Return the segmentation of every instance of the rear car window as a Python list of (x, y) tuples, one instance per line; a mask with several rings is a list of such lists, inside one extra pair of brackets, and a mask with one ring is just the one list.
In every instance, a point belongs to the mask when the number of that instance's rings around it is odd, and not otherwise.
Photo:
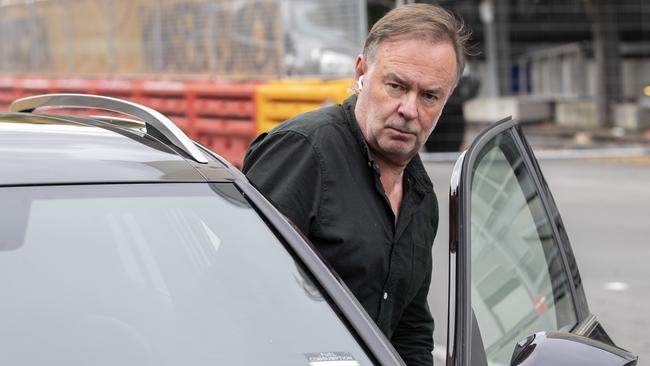
[(117, 365), (247, 365), (255, 364), (305, 365), (329, 358), (364, 365), (372, 363), (320, 291), (256, 212), (230, 183), (164, 183), (0, 188), (0, 294), (0, 349), (4, 363), (18, 365), (68, 364)]

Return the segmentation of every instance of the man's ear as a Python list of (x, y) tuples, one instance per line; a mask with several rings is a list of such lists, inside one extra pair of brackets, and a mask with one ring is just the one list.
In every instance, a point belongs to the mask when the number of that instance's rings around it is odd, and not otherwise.
[(356, 58), (355, 63), (355, 81), (354, 88), (357, 93), (361, 91), (363, 87), (363, 79), (366, 72), (367, 64), (366, 66), (366, 61), (363, 55), (359, 54)]
[(363, 55), (359, 54), (356, 58), (355, 63), (355, 81), (358, 81), (361, 76), (365, 74), (366, 70), (366, 61)]

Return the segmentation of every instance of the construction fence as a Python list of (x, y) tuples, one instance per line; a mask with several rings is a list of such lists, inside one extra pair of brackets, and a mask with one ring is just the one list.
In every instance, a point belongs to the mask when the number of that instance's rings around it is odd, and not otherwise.
[(7, 75), (106, 77), (207, 77), (223, 79), (256, 79), (314, 75), (330, 77), (343, 77), (352, 75), (354, 58), (362, 47), (366, 32), (366, 0), (68, 0), (0, 0), (0, 73)]
[[(196, 141), (212, 149), (237, 166), (241, 166), (246, 148), (258, 134), (301, 112), (340, 102), (349, 95), (355, 57), (362, 48), (367, 30), (366, 0), (12, 0), (0, 0), (0, 111), (6, 111), (11, 102), (25, 96), (50, 93), (88, 93), (122, 98), (154, 108), (167, 116)], [(289, 77), (292, 81), (278, 81)]]

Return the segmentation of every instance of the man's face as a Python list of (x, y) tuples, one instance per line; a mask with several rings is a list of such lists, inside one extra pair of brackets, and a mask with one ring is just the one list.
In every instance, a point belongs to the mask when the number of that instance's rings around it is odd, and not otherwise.
[(363, 84), (358, 96), (355, 114), (362, 132), (373, 153), (390, 163), (403, 165), (408, 163), (426, 141), (436, 124), (444, 105), (455, 87), (457, 71), (455, 52), (450, 42), (433, 42), (429, 40), (413, 38), (401, 38), (380, 43), (372, 60), (365, 60), (363, 56), (358, 55), (355, 70), (357, 80), (363, 74)]

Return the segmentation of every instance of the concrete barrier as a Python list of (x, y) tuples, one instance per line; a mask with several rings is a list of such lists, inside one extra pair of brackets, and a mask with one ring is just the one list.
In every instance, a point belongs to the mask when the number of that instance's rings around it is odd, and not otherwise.
[(595, 101), (591, 100), (570, 100), (568, 101), (557, 101), (555, 107), (555, 119), (557, 124), (561, 126), (576, 128), (597, 128), (597, 106)]
[(511, 96), (509, 97), (483, 97), (472, 99), (464, 103), (463, 111), (466, 121), (473, 123), (492, 123), (509, 116), (522, 123), (543, 121), (552, 119), (553, 115), (552, 102), (542, 99), (523, 96)]
[(621, 127), (629, 131), (643, 131), (650, 128), (650, 108), (644, 108), (637, 103), (624, 103), (618, 104), (614, 107), (614, 122), (617, 127)]

